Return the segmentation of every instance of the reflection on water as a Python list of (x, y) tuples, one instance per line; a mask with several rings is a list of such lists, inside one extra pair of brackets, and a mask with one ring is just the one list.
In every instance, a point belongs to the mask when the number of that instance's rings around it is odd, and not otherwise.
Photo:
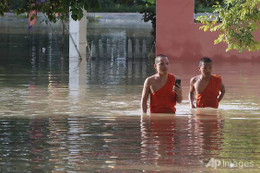
[[(0, 48), (0, 151), (0, 172), (146, 172), (154, 172), (158, 171), (171, 172), (197, 172), (201, 171), (216, 172), (229, 172), (232, 168), (237, 170), (242, 167), (247, 171), (258, 171), (260, 164), (260, 128), (260, 103), (259, 99), (260, 63), (224, 62), (214, 62), (214, 72), (222, 76), (227, 91), (218, 111), (210, 109), (189, 110), (188, 97), (189, 79), (198, 73), (196, 63), (171, 60), (170, 71), (182, 78), (184, 102), (177, 106), (177, 115), (161, 115), (141, 116), (139, 107), (142, 88), (145, 78), (154, 72), (152, 62), (143, 58), (135, 58), (135, 50), (132, 57), (128, 57), (127, 44), (129, 38), (146, 39), (148, 44), (150, 37), (139, 33), (150, 32), (145, 28), (123, 29), (122, 33), (114, 34), (104, 29), (95, 27), (89, 36), (89, 41), (100, 40), (104, 46), (97, 52), (97, 56), (82, 66), (80, 63), (78, 72), (81, 76), (76, 87), (71, 87), (70, 82), (77, 81), (73, 77), (69, 64), (68, 51), (61, 52), (61, 34), (50, 34), (48, 28), (41, 30), (35, 29), (32, 33), (18, 32), (20, 28), (2, 21), (0, 36), (2, 42)], [(213, 159), (221, 161), (221, 165), (217, 165), (217, 170), (207, 164)], [(113, 49), (102, 40), (115, 40)], [(106, 50), (116, 52), (110, 55)], [(240, 167), (235, 164), (240, 162)], [(105, 36), (99, 35), (105, 32)]]
[(175, 167), (188, 165), (201, 167), (205, 166), (205, 162), (211, 157), (219, 158), (220, 150), (222, 140), (221, 135), (221, 123), (219, 115), (211, 115), (205, 119), (200, 119), (198, 115), (182, 117), (184, 116), (178, 116), (160, 115), (152, 115), (148, 118), (143, 117), (144, 121), (142, 123), (142, 153), (144, 153), (143, 158), (145, 160), (149, 159), (149, 161), (160, 165), (169, 164)]
[(142, 84), (144, 79), (146, 78), (148, 74), (153, 73), (153, 69), (149, 68), (150, 62), (147, 60), (131, 60), (125, 59), (112, 61), (102, 60), (96, 60), (89, 62), (87, 69), (87, 79), (88, 83), (92, 84), (107, 85), (138, 85)]
[(188, 172), (186, 171), (214, 170), (206, 167), (211, 158), (229, 161), (230, 164), (218, 167), (227, 171), (235, 161), (253, 162), (254, 166), (249, 170), (257, 170), (257, 165), (259, 165), (259, 154), (260, 150), (259, 145), (259, 128), (251, 128), (252, 125), (259, 126), (259, 122), (252, 124), (252, 121), (248, 120), (243, 121), (243, 127), (237, 120), (225, 119), (221, 114), (209, 115), (194, 114), (189, 116), (157, 115), (145, 116), (141, 117), (124, 115), (120, 116), (109, 116), (103, 115), (97, 116), (72, 116), (60, 115), (41, 117), (36, 116), (32, 117), (1, 117), (0, 121), (1, 141), (0, 145), (1, 159), (1, 171), (6, 172), (12, 172), (16, 170), (23, 172), (31, 171), (36, 172), (43, 170), (56, 172), (63, 171), (89, 171), (114, 172), (165, 171), (167, 172), (178, 171)]

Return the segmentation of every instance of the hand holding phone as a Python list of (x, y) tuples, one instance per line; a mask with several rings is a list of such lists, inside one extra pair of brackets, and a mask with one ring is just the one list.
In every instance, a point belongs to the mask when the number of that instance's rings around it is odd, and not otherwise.
[(181, 103), (182, 101), (182, 90), (181, 83), (181, 79), (176, 79), (175, 81), (175, 85), (173, 90), (176, 94), (176, 99), (177, 103)]
[(181, 79), (176, 79), (175, 82), (175, 86), (177, 87), (181, 85)]

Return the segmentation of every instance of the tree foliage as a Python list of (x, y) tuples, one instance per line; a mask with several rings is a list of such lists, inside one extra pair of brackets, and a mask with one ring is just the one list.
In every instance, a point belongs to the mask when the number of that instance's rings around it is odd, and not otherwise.
[(17, 14), (28, 13), (31, 11), (35, 10), (39, 12), (41, 12), (46, 15), (51, 22), (55, 22), (58, 20), (64, 20), (68, 19), (69, 13), (70, 12), (71, 13), (71, 17), (75, 20), (80, 20), (83, 16), (83, 10), (88, 10), (89, 7), (98, 7), (98, 0), (15, 0), (17, 1), (11, 3), (10, 0), (1, 0), (0, 7), (0, 14), (3, 15), (5, 11), (6, 12), (12, 9), (13, 12)]
[(155, 42), (156, 37), (156, 0), (144, 0), (145, 4), (141, 10), (140, 13), (144, 14), (143, 15), (143, 19), (145, 22), (149, 22), (149, 20), (152, 24), (152, 28), (153, 28), (151, 32), (151, 36), (152, 35)]
[[(134, 12), (141, 12), (146, 14), (145, 12), (150, 10), (149, 4), (153, 4), (148, 0), (0, 0), (0, 15), (4, 15), (4, 11), (5, 12), (11, 11), (17, 14), (28, 13), (31, 11), (35, 10), (43, 13), (47, 16), (50, 21), (55, 22), (60, 19), (64, 20), (68, 18), (69, 12), (70, 11), (73, 19), (78, 20), (82, 18), (83, 14), (83, 10), (95, 12), (101, 11), (105, 12), (105, 10), (112, 12), (123, 12), (122, 10), (138, 10)], [(144, 20), (148, 19), (144, 15)], [(155, 12), (155, 6), (153, 5), (154, 10)], [(154, 1), (154, 4), (156, 0), (151, 0)]]
[(9, 6), (8, 1), (9, 0), (1, 0), (0, 3), (0, 15), (3, 15), (5, 11), (7, 11)]
[(83, 10), (92, 11), (97, 11), (107, 5), (111, 4), (123, 6), (136, 6), (140, 7), (137, 12), (143, 13), (143, 20), (146, 22), (151, 22), (153, 28), (151, 33), (155, 40), (156, 18), (156, 0), (0, 0), (0, 15), (4, 15), (4, 12), (12, 11), (18, 15), (24, 13), (28, 14), (30, 12), (34, 10), (41, 12), (47, 16), (48, 20), (55, 23), (58, 20), (67, 20), (69, 16), (70, 11), (71, 17), (75, 20), (80, 20), (83, 16)]
[[(213, 9), (212, 6), (216, 4), (216, 0), (195, 0), (195, 13), (202, 12), (207, 12), (211, 11), (212, 13)], [(224, 0), (219, 0), (217, 1), (221, 4), (223, 1)]]
[[(241, 51), (246, 50), (251, 51), (260, 50), (260, 42), (255, 38), (255, 34), (258, 29), (259, 33), (260, 11), (259, 12), (260, 4), (260, 0), (224, 0), (223, 5), (217, 4), (213, 6), (215, 10), (213, 12), (218, 14), (218, 17), (214, 16), (202, 16), (197, 19), (204, 25), (199, 28), (205, 31), (211, 30), (211, 32), (215, 31), (219, 31), (219, 37), (213, 42), (216, 44), (223, 42), (227, 43), (227, 51), (234, 49)], [(217, 21), (220, 19), (220, 22)]]

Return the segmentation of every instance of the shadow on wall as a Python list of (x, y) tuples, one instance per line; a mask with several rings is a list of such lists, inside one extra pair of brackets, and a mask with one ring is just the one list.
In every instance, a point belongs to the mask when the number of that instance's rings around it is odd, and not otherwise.
[(187, 49), (183, 49), (181, 53), (180, 57), (187, 57), (187, 59), (200, 59), (202, 56), (202, 52), (201, 54), (202, 49), (201, 45), (194, 42), (185, 41), (181, 46), (183, 47), (181, 48), (189, 48)]
[(202, 56), (202, 52), (201, 54), (202, 49), (201, 45), (196, 43), (197, 42), (186, 41), (183, 43), (177, 42), (173, 42), (171, 43), (171, 47), (172, 47), (170, 51), (164, 53), (162, 52), (159, 53), (165, 54), (170, 58), (174, 58), (176, 60), (181, 60), (194, 59), (192, 60), (200, 59)]
[[(167, 55), (171, 58), (173, 58), (176, 60), (187, 60), (189, 59), (195, 61), (199, 61), (202, 57), (206, 57), (205, 56), (210, 58), (214, 61), (220, 61), (233, 62), (238, 61), (240, 62), (255, 61), (253, 62), (258, 61), (260, 60), (260, 56), (255, 56), (253, 55), (248, 58), (248, 57), (245, 53), (245, 56), (238, 56), (234, 54), (227, 54), (225, 55), (217, 53), (213, 54), (209, 53), (205, 54), (205, 52), (203, 55), (203, 46), (197, 42), (189, 41), (185, 41), (184, 43), (172, 42), (171, 47), (172, 47), (170, 52), (169, 50)], [(235, 53), (238, 51), (233, 50), (232, 53), (235, 52)]]

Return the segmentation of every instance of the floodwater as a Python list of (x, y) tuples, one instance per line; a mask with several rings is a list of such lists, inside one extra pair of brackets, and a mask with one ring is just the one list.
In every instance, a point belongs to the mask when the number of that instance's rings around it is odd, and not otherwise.
[[(75, 80), (72, 74), (76, 69), (70, 69), (67, 46), (65, 46), (65, 52), (61, 51), (61, 35), (48, 27), (36, 27), (32, 32), (28, 32), (22, 18), (16, 24), (13, 19), (2, 19), (0, 25), (0, 126), (0, 172), (169, 172), (260, 172), (260, 63), (240, 62), (214, 62), (214, 72), (222, 76), (226, 89), (226, 94), (221, 103), (219, 110), (207, 109), (190, 110), (188, 103), (188, 86), (190, 78), (198, 73), (196, 62), (183, 62), (171, 60), (170, 71), (182, 78), (184, 98), (183, 104), (177, 105), (176, 115), (161, 115), (141, 116), (139, 105), (144, 79), (154, 72), (151, 62), (142, 57), (142, 53), (149, 53), (151, 39), (149, 35), (149, 27), (110, 27), (103, 28), (94, 24), (89, 26), (88, 41), (96, 46), (96, 57), (84, 64), (80, 64), (78, 72), (79, 80)], [(140, 40), (140, 44), (132, 44), (131, 51), (128, 50), (129, 39)], [(140, 56), (136, 55), (135, 47), (139, 48)]]

